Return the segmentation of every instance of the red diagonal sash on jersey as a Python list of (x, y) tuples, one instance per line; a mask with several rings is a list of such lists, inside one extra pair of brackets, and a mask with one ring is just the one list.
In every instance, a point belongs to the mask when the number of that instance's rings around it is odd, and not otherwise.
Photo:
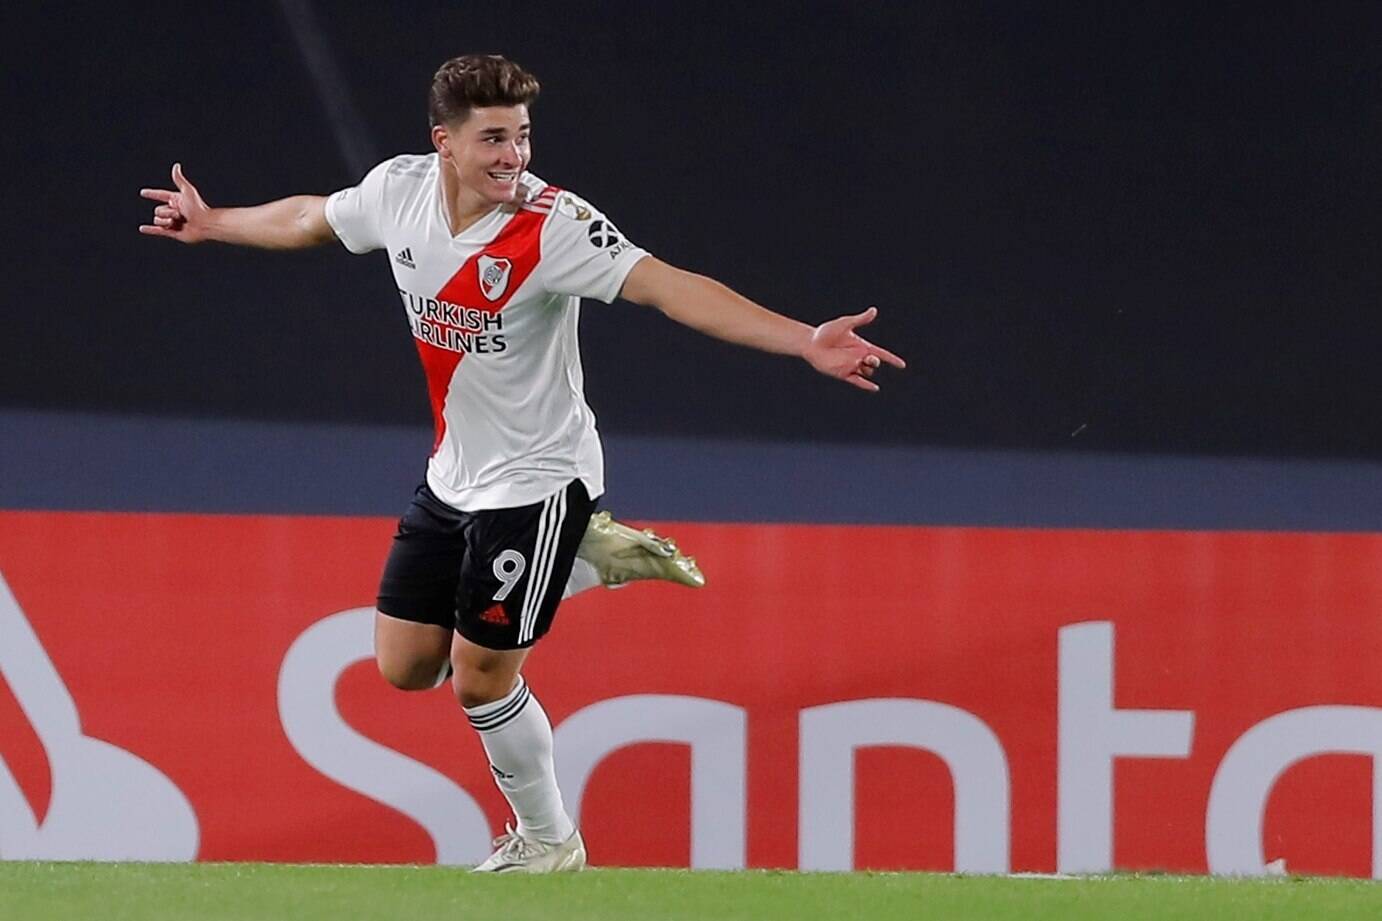
[[(494, 314), (500, 313), (540, 261), (540, 233), (547, 211), (522, 208), (514, 215), (494, 240), (468, 259), (435, 296), (440, 300)], [(434, 454), (440, 445), (446, 429), (444, 410), (451, 381), (464, 353), (443, 348), (415, 337), (415, 341), (425, 373), (434, 421)], [(496, 300), (489, 300), (482, 291), (479, 262), (482, 255), (511, 262), (506, 288)], [(558, 191), (549, 185), (540, 200), (547, 200)]]

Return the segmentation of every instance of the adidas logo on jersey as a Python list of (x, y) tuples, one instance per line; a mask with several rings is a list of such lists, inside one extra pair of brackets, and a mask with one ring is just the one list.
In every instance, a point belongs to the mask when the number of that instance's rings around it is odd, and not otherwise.
[(402, 250), (395, 256), (395, 260), (399, 265), (415, 270), (416, 266), (413, 260), (410, 246)]

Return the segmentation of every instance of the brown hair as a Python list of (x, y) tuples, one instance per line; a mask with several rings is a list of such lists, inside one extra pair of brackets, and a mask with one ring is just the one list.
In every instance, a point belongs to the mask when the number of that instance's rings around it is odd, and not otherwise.
[(484, 55), (472, 54), (454, 58), (442, 64), (433, 77), (428, 100), (429, 122), (431, 126), (452, 124), (468, 117), (471, 109), (479, 107), (529, 105), (539, 96), (540, 84), (536, 78), (517, 64), (499, 55)]

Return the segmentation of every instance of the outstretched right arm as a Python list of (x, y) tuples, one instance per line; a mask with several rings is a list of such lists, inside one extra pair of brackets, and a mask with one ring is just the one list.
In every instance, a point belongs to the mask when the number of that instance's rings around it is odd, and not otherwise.
[(335, 241), (336, 236), (325, 216), (326, 197), (306, 195), (293, 196), (253, 207), (237, 208), (210, 208), (192, 183), (183, 174), (179, 163), (172, 166), (172, 179), (177, 191), (158, 189), (141, 189), (141, 196), (159, 203), (154, 209), (153, 223), (139, 226), (140, 233), (171, 238), (188, 244), (212, 241), (271, 249), (300, 249)]

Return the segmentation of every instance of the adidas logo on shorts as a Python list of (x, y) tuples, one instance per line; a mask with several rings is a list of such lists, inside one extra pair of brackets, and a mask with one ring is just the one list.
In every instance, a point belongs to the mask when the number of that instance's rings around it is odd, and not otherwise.
[(502, 604), (496, 603), (484, 611), (480, 616), (481, 620), (488, 623), (505, 626), (510, 625), (511, 622), (504, 610)]

